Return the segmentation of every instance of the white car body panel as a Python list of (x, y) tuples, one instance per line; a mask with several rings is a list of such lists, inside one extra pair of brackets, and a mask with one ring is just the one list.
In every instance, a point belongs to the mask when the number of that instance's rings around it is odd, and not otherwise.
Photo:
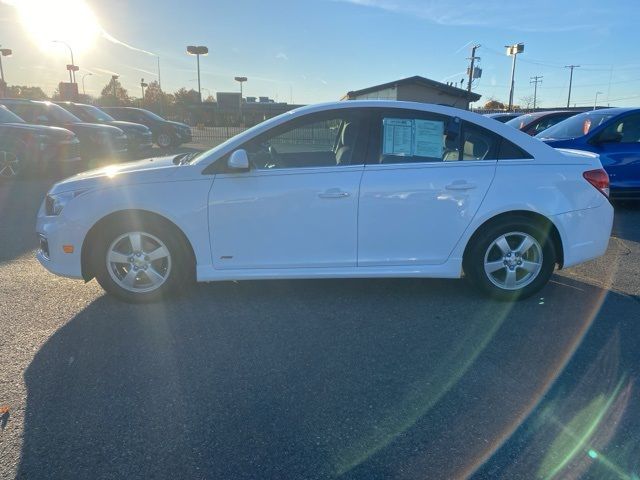
[[(402, 102), (374, 101), (351, 101), (305, 107), (269, 120), (203, 154), (195, 163), (182, 166), (174, 165), (170, 158), (146, 160), (85, 173), (57, 183), (49, 193), (83, 190), (87, 191), (69, 202), (59, 216), (47, 216), (41, 207), (36, 228), (49, 242), (50, 258), (38, 253), (39, 261), (54, 274), (82, 278), (81, 251), (86, 235), (95, 224), (112, 213), (131, 210), (149, 211), (167, 218), (183, 232), (195, 254), (198, 281), (244, 279), (368, 277), (430, 277), (453, 278), (461, 276), (463, 255), (470, 238), (485, 222), (503, 213), (515, 211), (535, 212), (549, 219), (558, 229), (564, 252), (564, 266), (571, 266), (603, 254), (607, 246), (614, 212), (608, 200), (582, 177), (583, 171), (601, 168), (597, 155), (574, 152), (560, 152), (513, 128), (473, 113), (443, 106)], [(484, 127), (520, 146), (535, 158), (528, 160), (470, 161), (382, 165), (378, 164), (252, 171), (226, 174), (202, 174), (207, 167), (254, 136), (299, 116), (324, 110), (362, 107), (415, 109), (457, 117)], [(62, 253), (62, 245), (74, 245), (73, 254)], [(467, 183), (474, 187), (460, 190), (455, 187)]]

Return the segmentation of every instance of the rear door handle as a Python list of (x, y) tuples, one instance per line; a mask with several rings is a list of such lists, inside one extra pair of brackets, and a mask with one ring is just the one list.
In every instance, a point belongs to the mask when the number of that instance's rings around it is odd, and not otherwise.
[(454, 182), (445, 186), (446, 190), (468, 190), (476, 188), (476, 185), (472, 183), (468, 183), (464, 181), (460, 181), (458, 182)]
[(317, 195), (321, 198), (327, 199), (336, 198), (342, 198), (349, 197), (351, 193), (344, 191), (343, 191), (337, 188), (333, 189), (330, 189)]

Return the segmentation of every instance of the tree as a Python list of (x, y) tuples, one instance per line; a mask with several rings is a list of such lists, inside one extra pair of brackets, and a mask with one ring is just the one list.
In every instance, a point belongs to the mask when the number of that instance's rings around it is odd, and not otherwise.
[(144, 100), (144, 107), (157, 113), (162, 113), (173, 105), (175, 101), (175, 99), (173, 95), (162, 91), (158, 82), (156, 81), (151, 81), (145, 91)]
[[(520, 100), (525, 107), (523, 107), (527, 109), (532, 108), (534, 100), (534, 99), (533, 95), (528, 95), (520, 98)], [(539, 103), (539, 100), (536, 102)]]
[(191, 105), (195, 105), (200, 103), (199, 96), (198, 92), (193, 89), (188, 90), (183, 87), (174, 93), (175, 102), (176, 106), (181, 107), (187, 107)]
[(117, 78), (113, 77), (112, 78), (109, 83), (102, 89), (100, 98), (98, 100), (98, 104), (105, 106), (126, 106), (131, 104), (131, 99), (129, 96), (128, 92), (121, 84)]
[(483, 108), (486, 109), (491, 109), (502, 110), (506, 109), (506, 108), (505, 104), (494, 99), (490, 99), (484, 106)]
[(49, 98), (40, 87), (36, 87), (24, 86), (12, 85), (14, 86), (7, 86), (5, 96), (11, 98), (21, 98), (35, 100), (46, 100)]

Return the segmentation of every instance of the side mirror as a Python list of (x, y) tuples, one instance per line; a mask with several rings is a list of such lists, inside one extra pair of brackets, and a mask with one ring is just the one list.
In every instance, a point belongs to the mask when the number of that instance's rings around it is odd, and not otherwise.
[(242, 149), (238, 149), (233, 152), (230, 156), (227, 161), (227, 166), (229, 170), (234, 171), (242, 171), (246, 172), (250, 169), (248, 156), (246, 150)]
[(611, 131), (607, 132), (606, 131), (595, 137), (592, 141), (593, 144), (618, 143), (622, 140), (622, 134), (615, 132)]

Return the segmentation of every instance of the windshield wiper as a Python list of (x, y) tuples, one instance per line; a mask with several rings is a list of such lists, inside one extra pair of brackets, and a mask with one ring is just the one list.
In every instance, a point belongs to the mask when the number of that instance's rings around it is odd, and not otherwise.
[(176, 165), (181, 165), (184, 158), (185, 157), (189, 155), (189, 153), (179, 153), (181, 154), (177, 154), (173, 159), (173, 163)]

